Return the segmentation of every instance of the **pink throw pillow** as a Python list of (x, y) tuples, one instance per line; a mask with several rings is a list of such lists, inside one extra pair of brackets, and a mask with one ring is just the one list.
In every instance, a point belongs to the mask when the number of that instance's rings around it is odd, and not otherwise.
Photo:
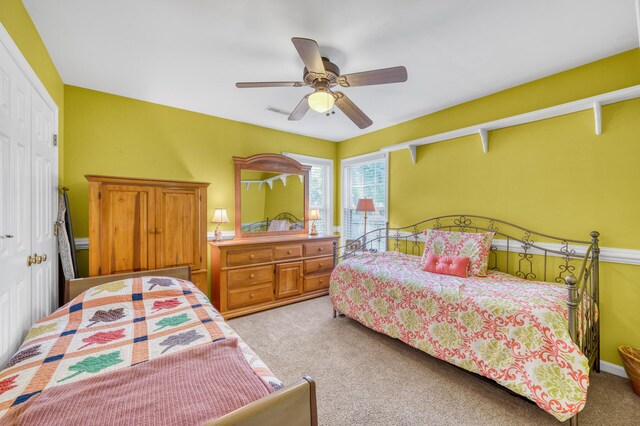
[(470, 259), (469, 257), (451, 256), (440, 256), (433, 253), (427, 253), (423, 268), (424, 271), (440, 274), (457, 276), (463, 278), (467, 278), (467, 271)]
[(428, 253), (439, 255), (466, 257), (470, 258), (468, 274), (472, 276), (487, 276), (488, 260), (491, 248), (491, 244), (494, 234), (493, 232), (474, 233), (459, 232), (430, 229), (425, 231), (426, 236), (424, 252), (422, 262), (424, 262)]

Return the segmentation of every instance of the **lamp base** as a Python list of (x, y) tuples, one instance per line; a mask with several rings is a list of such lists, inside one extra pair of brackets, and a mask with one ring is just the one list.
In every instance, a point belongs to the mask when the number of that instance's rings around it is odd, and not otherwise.
[(311, 228), (310, 235), (313, 236), (317, 236), (318, 234), (315, 223), (313, 223)]
[(222, 239), (222, 233), (218, 226), (216, 226), (216, 228), (214, 232), (214, 241), (216, 242), (220, 242)]

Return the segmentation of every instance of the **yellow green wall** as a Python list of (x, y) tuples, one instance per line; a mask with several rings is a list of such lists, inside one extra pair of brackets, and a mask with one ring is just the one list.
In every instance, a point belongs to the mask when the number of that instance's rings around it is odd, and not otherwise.
[(62, 181), (64, 166), (63, 158), (64, 134), (64, 85), (39, 34), (21, 0), (0, 0), (0, 21), (31, 66), (59, 108), (59, 180)]
[(272, 219), (277, 215), (284, 212), (288, 212), (298, 218), (304, 218), (304, 184), (295, 176), (288, 177), (286, 186), (279, 180), (274, 181), (272, 190), (266, 185), (264, 217)]
[[(640, 228), (638, 221), (640, 202), (640, 99), (603, 106), (603, 133), (599, 137), (594, 134), (593, 112), (588, 111), (490, 132), (488, 154), (483, 153), (479, 136), (471, 136), (420, 147), (417, 151), (417, 164), (413, 165), (408, 150), (390, 153), (389, 212), (391, 225), (407, 225), (432, 216), (454, 213), (480, 214), (496, 217), (547, 233), (586, 240), (591, 230), (601, 231), (601, 246), (640, 250)], [(362, 136), (338, 144), (339, 159), (378, 150), (382, 147), (640, 84), (640, 49), (615, 56)], [(640, 346), (640, 267), (602, 262), (601, 278), (602, 359), (621, 364), (615, 347), (621, 344)]]
[[(216, 207), (226, 208), (232, 223), (222, 225), (221, 230), (234, 230), (234, 169), (232, 156), (247, 156), (259, 153), (282, 153), (283, 151), (334, 159), (337, 151), (337, 143), (274, 130), (118, 96), (71, 86), (65, 86), (65, 105), (66, 139), (64, 184), (70, 188), (69, 194), (75, 237), (88, 236), (88, 187), (84, 174), (91, 174), (189, 180), (212, 182), (208, 190), (208, 218)], [(87, 270), (87, 250), (79, 252), (81, 274)], [(209, 232), (215, 227), (209, 223)]]
[(252, 223), (261, 222), (266, 218), (264, 212), (265, 206), (266, 190), (263, 188), (259, 189), (258, 185), (250, 185), (248, 189), (244, 185), (241, 187), (242, 193), (241, 191), (242, 220), (242, 225), (247, 225)]

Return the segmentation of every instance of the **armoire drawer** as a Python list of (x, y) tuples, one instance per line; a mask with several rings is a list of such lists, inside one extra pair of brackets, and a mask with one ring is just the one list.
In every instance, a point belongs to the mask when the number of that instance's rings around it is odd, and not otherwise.
[(271, 247), (265, 248), (258, 248), (247, 250), (235, 250), (227, 252), (227, 264), (230, 266), (236, 266), (248, 264), (271, 262), (273, 259), (273, 251)]
[(276, 260), (293, 258), (302, 257), (302, 245), (298, 244), (293, 245), (281, 245), (275, 247), (275, 256)]
[(274, 272), (273, 273), (274, 267), (270, 265), (268, 266), (262, 266), (231, 270), (227, 272), (228, 284), (228, 288), (235, 288), (251, 286), (264, 283), (272, 283)]
[(333, 242), (329, 241), (323, 241), (325, 242), (304, 243), (304, 256), (312, 256), (329, 255), (333, 255)]
[(323, 289), (329, 288), (330, 277), (330, 273), (326, 275), (316, 276), (309, 278), (304, 278), (304, 291), (307, 292)]
[(333, 256), (328, 256), (319, 258), (307, 260), (304, 261), (304, 273), (305, 275), (321, 273), (327, 271), (331, 271), (333, 268)]
[(238, 289), (229, 289), (228, 294), (228, 308), (233, 309), (253, 305), (273, 300), (273, 287), (271, 283)]

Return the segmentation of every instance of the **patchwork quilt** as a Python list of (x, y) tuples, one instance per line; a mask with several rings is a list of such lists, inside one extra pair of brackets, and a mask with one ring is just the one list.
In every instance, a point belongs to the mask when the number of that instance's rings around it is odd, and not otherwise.
[(420, 267), (420, 257), (394, 252), (387, 252), (352, 257), (340, 263), (333, 271), (330, 284), (330, 297), (335, 309), (372, 329), (398, 339), (433, 356), (493, 380), (532, 401), (562, 422), (578, 413), (585, 406), (589, 377), (588, 360), (569, 336), (565, 288), (556, 284), (528, 281), (507, 274), (490, 271), (487, 277), (474, 277), (462, 278), (425, 272)]
[(0, 373), (0, 420), (7, 411), (50, 387), (96, 376), (144, 362), (162, 356), (235, 336), (248, 363), (263, 381), (277, 390), (283, 385), (252, 350), (246, 345), (213, 307), (206, 296), (190, 282), (172, 278), (151, 276), (112, 282), (91, 288), (55, 312), (37, 322), (28, 333), (23, 344)]

